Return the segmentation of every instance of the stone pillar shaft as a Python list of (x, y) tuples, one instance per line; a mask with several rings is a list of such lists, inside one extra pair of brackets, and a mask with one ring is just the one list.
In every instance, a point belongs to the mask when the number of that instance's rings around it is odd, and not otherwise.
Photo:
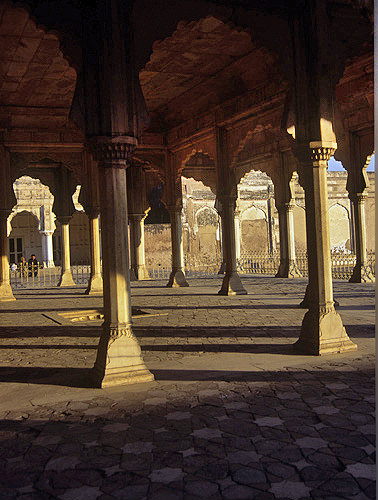
[(301, 168), (305, 186), (306, 224), (309, 281), (308, 288), (308, 304), (309, 310), (304, 317), (300, 337), (295, 346), (300, 351), (316, 355), (348, 351), (356, 348), (355, 344), (351, 342), (344, 329), (341, 318), (334, 308), (332, 281), (328, 205), (327, 170), (327, 162), (337, 146), (319, 142), (309, 144), (312, 152), (311, 161), (302, 162)]
[(42, 245), (43, 261), (44, 267), (51, 268), (51, 267), (55, 267), (53, 256), (53, 248), (52, 235), (52, 231), (43, 231), (42, 233), (41, 231)]
[(356, 264), (349, 282), (355, 282), (359, 283), (364, 282), (374, 282), (375, 279), (371, 269), (369, 269), (367, 258), (366, 227), (365, 202), (368, 195), (359, 193), (351, 197), (353, 208), (353, 217), (355, 228), (354, 232), (355, 238), (356, 260)]
[(181, 217), (182, 207), (168, 207), (170, 216), (171, 226), (172, 263), (172, 271), (167, 286), (170, 287), (185, 287), (189, 286), (185, 278), (184, 263), (183, 241), (182, 232), (182, 219)]
[(222, 240), (224, 252), (225, 266), (225, 276), (223, 280), (222, 287), (218, 293), (221, 295), (234, 295), (245, 294), (247, 293), (242, 284), (239, 276), (237, 272), (237, 258), (235, 224), (235, 197), (232, 195), (221, 195), (219, 199), (222, 207), (221, 211), (222, 223)]
[(89, 295), (94, 294), (101, 294), (103, 291), (103, 282), (101, 272), (100, 240), (99, 225), (99, 214), (97, 210), (87, 210), (89, 221), (90, 254), (91, 272), (88, 286), (85, 293)]
[(131, 270), (134, 275), (136, 280), (145, 280), (149, 279), (149, 274), (145, 262), (145, 250), (144, 227), (144, 219), (146, 218), (146, 214), (133, 214), (129, 215), (130, 233), (130, 246), (131, 266)]
[(10, 282), (10, 271), (8, 257), (8, 248), (7, 225), (7, 220), (9, 212), (4, 210), (0, 210), (0, 302), (4, 301), (8, 301), (15, 300), (11, 287)]
[(60, 281), (58, 285), (60, 287), (76, 286), (72, 276), (70, 261), (70, 248), (69, 227), (69, 223), (70, 217), (60, 217), (61, 227), (61, 238), (62, 260), (62, 271)]
[(103, 333), (100, 339), (94, 370), (96, 384), (103, 387), (149, 381), (153, 380), (153, 376), (147, 369), (142, 359), (140, 346), (132, 331), (132, 317), (129, 270), (128, 224), (126, 176), (126, 161), (124, 157), (129, 148), (128, 144), (111, 143), (110, 139), (106, 138), (106, 142), (99, 144), (96, 151), (99, 164), (101, 217), (101, 231), (103, 262), (103, 284), (104, 314)]
[(290, 203), (286, 203), (278, 207), (279, 221), (280, 251), (280, 265), (276, 277), (294, 278), (302, 276), (296, 265), (295, 250), (294, 223), (293, 210), (294, 206)]

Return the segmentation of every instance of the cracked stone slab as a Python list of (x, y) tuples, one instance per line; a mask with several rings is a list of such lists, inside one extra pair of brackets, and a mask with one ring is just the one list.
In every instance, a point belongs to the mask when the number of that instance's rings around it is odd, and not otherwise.
[(80, 460), (75, 456), (65, 456), (57, 458), (53, 459), (50, 459), (45, 468), (45, 470), (62, 471), (69, 469), (74, 469), (80, 462)]
[(281, 418), (277, 417), (261, 417), (254, 420), (255, 423), (260, 426), (274, 427), (277, 426), (282, 425), (284, 421)]
[(166, 417), (167, 420), (183, 420), (188, 419), (192, 417), (192, 414), (188, 412), (184, 412), (176, 411), (177, 412), (172, 412), (167, 414)]
[(376, 480), (376, 465), (374, 464), (357, 463), (355, 464), (351, 464), (346, 466), (346, 472), (357, 478), (363, 478), (368, 479), (374, 481)]
[(125, 444), (122, 449), (123, 452), (127, 454), (137, 454), (148, 453), (152, 452), (154, 446), (152, 442), (146, 442), (141, 441), (137, 442), (134, 442)]
[(97, 500), (102, 494), (98, 487), (82, 486), (83, 487), (69, 489), (63, 494), (58, 497), (62, 500)]
[(152, 482), (169, 483), (176, 481), (180, 481), (186, 474), (181, 470), (183, 469), (166, 467), (158, 470), (154, 470), (150, 473), (148, 477)]
[(270, 487), (269, 491), (273, 493), (277, 498), (284, 497), (285, 499), (288, 498), (292, 500), (298, 500), (302, 498), (310, 498), (310, 488), (304, 484), (300, 482), (283, 481), (281, 482), (275, 483)]
[(203, 429), (196, 430), (191, 433), (192, 436), (195, 437), (208, 440), (216, 438), (220, 438), (222, 437), (222, 433), (219, 429), (205, 428)]
[(107, 432), (114, 433), (122, 432), (127, 430), (131, 427), (130, 426), (129, 424), (121, 423), (112, 423), (114, 424), (109, 424), (103, 427), (103, 432)]

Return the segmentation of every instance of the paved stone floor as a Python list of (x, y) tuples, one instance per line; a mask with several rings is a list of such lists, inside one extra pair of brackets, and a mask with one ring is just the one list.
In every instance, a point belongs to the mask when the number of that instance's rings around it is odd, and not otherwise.
[(133, 305), (150, 314), (135, 317), (134, 330), (141, 343), (144, 359), (157, 380), (153, 383), (101, 390), (87, 387), (88, 371), (93, 364), (101, 325), (101, 320), (72, 321), (72, 310), (84, 316), (87, 310), (101, 308), (102, 299), (84, 296), (82, 289), (18, 291), (16, 302), (0, 304), (0, 499), (48, 500), (140, 500), (328, 499), (349, 499), (362, 500), (375, 498), (374, 351), (374, 286), (335, 282), (335, 290), (344, 324), (359, 350), (345, 355), (317, 357), (294, 355), (290, 346), (297, 338), (304, 311), (296, 307), (304, 293), (306, 281), (257, 276), (243, 279), (248, 296), (220, 297), (216, 293), (220, 286), (220, 279), (191, 280), (188, 289), (165, 289), (163, 281), (133, 283)]

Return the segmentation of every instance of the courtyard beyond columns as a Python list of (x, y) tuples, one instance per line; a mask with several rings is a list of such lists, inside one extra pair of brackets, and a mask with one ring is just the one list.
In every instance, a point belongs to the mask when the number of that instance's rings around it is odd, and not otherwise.
[(242, 277), (248, 295), (223, 297), (217, 294), (222, 278), (189, 280), (190, 288), (167, 289), (164, 281), (134, 282), (132, 286), (132, 303), (134, 310), (134, 332), (140, 343), (147, 367), (155, 376), (155, 382), (103, 389), (87, 388), (88, 374), (94, 362), (101, 329), (101, 297), (84, 295), (84, 287), (15, 291), (16, 301), (1, 304), (0, 397), (1, 430), (4, 437), (0, 497), (6, 499), (53, 499), (74, 500), (146, 499), (150, 500), (297, 499), (375, 499), (374, 472), (374, 285), (336, 281), (333, 286), (340, 305), (338, 309), (351, 340), (358, 345), (359, 350), (341, 355), (301, 356), (293, 353), (291, 345), (297, 340), (305, 311), (297, 307), (304, 294), (306, 279), (287, 280), (265, 276)]

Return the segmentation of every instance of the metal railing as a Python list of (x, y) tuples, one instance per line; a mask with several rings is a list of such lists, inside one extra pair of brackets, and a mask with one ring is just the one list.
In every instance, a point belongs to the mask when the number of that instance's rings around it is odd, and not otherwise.
[[(31, 266), (17, 267), (19, 268), (10, 271), (10, 282), (13, 289), (24, 289), (45, 288), (56, 287), (59, 283), (61, 275), (61, 267), (57, 266), (52, 268), (45, 268), (35, 265)], [(74, 282), (78, 285), (87, 285), (89, 280), (90, 272), (90, 265), (76, 265), (70, 267)]]
[[(10, 282), (13, 289), (48, 288), (58, 286), (61, 274), (61, 267), (45, 268), (34, 266), (26, 267), (10, 270)], [(280, 261), (279, 252), (270, 253), (266, 252), (244, 252), (238, 260), (238, 271), (243, 274), (276, 274), (278, 270)], [(190, 278), (213, 277), (217, 275), (221, 266), (221, 261), (217, 256), (212, 263), (208, 258), (204, 261), (199, 257), (185, 256), (185, 275)], [(348, 280), (351, 276), (356, 263), (356, 258), (355, 254), (339, 251), (331, 251), (332, 277), (336, 279)], [(74, 282), (78, 285), (87, 285), (90, 277), (90, 265), (73, 265), (71, 269)], [(155, 267), (148, 267), (149, 274), (151, 279), (167, 280), (171, 272), (171, 264), (164, 263)], [(308, 277), (307, 254), (304, 250), (296, 253), (296, 261), (297, 267), (304, 277)], [(368, 251), (367, 266), (375, 277), (375, 251)]]
[[(250, 274), (275, 274), (278, 270), (280, 262), (280, 256), (278, 251), (271, 254), (267, 252), (250, 252), (248, 253), (243, 253), (238, 261), (238, 266), (241, 273)], [(351, 253), (340, 251), (331, 251), (332, 278), (337, 279), (349, 279), (356, 264), (356, 255)], [(308, 269), (307, 252), (303, 251), (296, 252), (296, 263), (297, 267), (304, 277), (308, 277)], [(373, 275), (375, 275), (375, 251), (369, 251), (368, 254), (367, 264)]]

